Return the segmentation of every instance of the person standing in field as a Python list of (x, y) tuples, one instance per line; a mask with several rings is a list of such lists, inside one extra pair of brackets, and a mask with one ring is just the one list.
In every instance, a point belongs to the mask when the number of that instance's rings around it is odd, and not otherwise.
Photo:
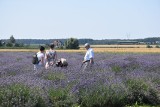
[(45, 59), (44, 61), (45, 53), (45, 48), (42, 46), (40, 46), (39, 52), (36, 53), (38, 60), (38, 64), (34, 64), (34, 70), (38, 71), (36, 70), (40, 69), (43, 69), (45, 64)]
[(84, 64), (84, 68), (83, 71), (89, 69), (91, 69), (94, 63), (94, 52), (92, 48), (91, 48), (89, 43), (86, 43), (84, 46), (87, 51), (86, 52), (85, 56), (84, 57), (84, 61), (83, 59), (82, 64)]
[(55, 64), (57, 59), (57, 54), (55, 50), (54, 49), (54, 45), (52, 42), (49, 47), (50, 47), (50, 49), (46, 51), (45, 57), (46, 63), (45, 68), (47, 69)]

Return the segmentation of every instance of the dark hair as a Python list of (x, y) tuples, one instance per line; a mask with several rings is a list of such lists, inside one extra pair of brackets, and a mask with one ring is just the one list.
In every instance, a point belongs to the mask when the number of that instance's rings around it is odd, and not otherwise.
[(50, 45), (51, 50), (52, 49), (54, 48), (54, 44), (52, 42)]
[(40, 46), (40, 51), (44, 51), (46, 49), (42, 46)]

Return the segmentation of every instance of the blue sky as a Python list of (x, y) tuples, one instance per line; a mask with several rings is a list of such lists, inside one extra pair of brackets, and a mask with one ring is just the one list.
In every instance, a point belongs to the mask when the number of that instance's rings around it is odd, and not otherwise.
[(152, 37), (160, 37), (160, 0), (0, 0), (0, 39), (8, 39), (12, 35), (17, 39), (53, 39), (68, 38), (72, 37), (80, 39), (81, 38), (104, 39), (130, 39)]

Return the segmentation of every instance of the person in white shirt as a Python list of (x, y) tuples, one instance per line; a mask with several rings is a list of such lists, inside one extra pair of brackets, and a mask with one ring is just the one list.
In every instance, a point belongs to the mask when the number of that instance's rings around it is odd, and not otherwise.
[(39, 63), (34, 65), (34, 70), (38, 71), (37, 70), (44, 67), (45, 63), (44, 56), (45, 58), (45, 48), (42, 46), (40, 46), (40, 50), (41, 51), (37, 52), (37, 55)]
[(55, 64), (57, 59), (57, 54), (55, 50), (54, 49), (54, 45), (52, 42), (50, 45), (50, 49), (48, 50), (46, 50), (45, 58), (46, 62), (45, 68), (47, 69)]
[(94, 52), (92, 48), (91, 48), (89, 43), (86, 43), (84, 46), (87, 51), (86, 52), (85, 56), (84, 57), (84, 61), (83, 59), (82, 64), (84, 64), (84, 69), (82, 70), (87, 70), (89, 67), (89, 69), (93, 66), (94, 62)]

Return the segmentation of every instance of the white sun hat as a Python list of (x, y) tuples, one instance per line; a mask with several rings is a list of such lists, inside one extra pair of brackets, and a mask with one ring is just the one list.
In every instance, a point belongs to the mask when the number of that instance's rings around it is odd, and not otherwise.
[(90, 45), (91, 44), (87, 43), (83, 46), (85, 47), (90, 46)]

